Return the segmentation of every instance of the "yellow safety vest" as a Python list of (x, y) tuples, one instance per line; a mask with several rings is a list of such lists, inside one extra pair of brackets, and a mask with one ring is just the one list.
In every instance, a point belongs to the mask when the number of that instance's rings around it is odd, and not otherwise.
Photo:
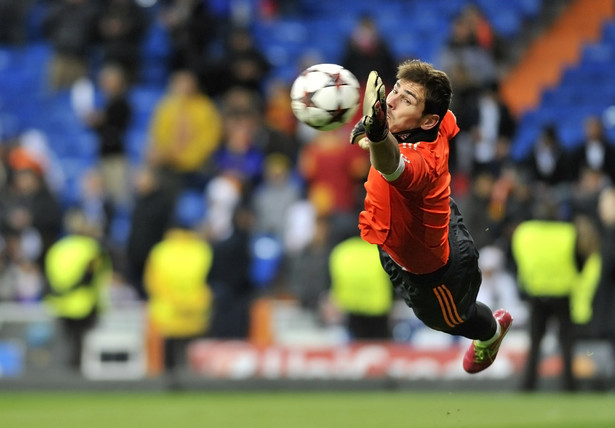
[(70, 235), (60, 239), (51, 246), (46, 255), (45, 262), (45, 275), (50, 288), (50, 293), (45, 296), (45, 302), (56, 316), (71, 319), (80, 319), (86, 317), (94, 310), (98, 310), (103, 300), (102, 293), (111, 280), (112, 268), (110, 260), (98, 242), (93, 238), (81, 235)]
[(512, 252), (517, 265), (520, 286), (531, 296), (568, 296), (577, 280), (578, 274), (575, 258), (576, 232), (575, 228), (571, 223), (551, 221), (532, 220), (521, 223), (515, 230), (512, 239)]
[(388, 276), (381, 266), (376, 246), (368, 243), (359, 237), (352, 237), (338, 244), (332, 251), (330, 255), (329, 264), (331, 279), (331, 291), (334, 302), (344, 311), (355, 314), (374, 316), (387, 314), (391, 308), (393, 297), (392, 286)]
[(211, 267), (213, 255), (211, 247), (202, 239), (192, 232), (178, 229), (168, 231), (164, 240), (155, 245), (148, 256), (144, 276), (145, 287), (149, 294), (148, 311), (152, 322), (163, 337), (188, 337), (197, 335), (205, 332), (209, 322), (212, 299), (212, 293), (205, 281)]
[(592, 315), (592, 299), (600, 278), (601, 256), (595, 252), (586, 261), (580, 272), (577, 267), (575, 257), (575, 250), (577, 233), (573, 223), (553, 221), (531, 220), (520, 224), (515, 230), (512, 237), (512, 253), (517, 265), (519, 286), (531, 296), (570, 297), (571, 317), (574, 322), (580, 324), (588, 322)]

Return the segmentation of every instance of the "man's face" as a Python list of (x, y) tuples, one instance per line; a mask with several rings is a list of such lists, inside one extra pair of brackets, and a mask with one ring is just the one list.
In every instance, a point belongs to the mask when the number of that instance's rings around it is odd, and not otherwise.
[(398, 80), (387, 97), (387, 114), (389, 129), (392, 133), (405, 131), (420, 127), (426, 124), (429, 114), (426, 118), (423, 115), (425, 104), (425, 87), (416, 83), (405, 80)]

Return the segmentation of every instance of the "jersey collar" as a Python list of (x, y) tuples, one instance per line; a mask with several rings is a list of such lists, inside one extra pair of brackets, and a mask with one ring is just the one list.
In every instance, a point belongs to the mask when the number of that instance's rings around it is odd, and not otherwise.
[(430, 142), (435, 141), (438, 135), (439, 125), (429, 130), (424, 130), (421, 128), (416, 128), (409, 131), (404, 131), (394, 134), (394, 135), (399, 143), (407, 143), (426, 142)]

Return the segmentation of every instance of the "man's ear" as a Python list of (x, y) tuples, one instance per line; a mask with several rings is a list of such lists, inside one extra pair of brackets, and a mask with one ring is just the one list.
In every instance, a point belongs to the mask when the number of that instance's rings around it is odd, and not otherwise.
[(420, 127), (424, 130), (429, 130), (436, 126), (439, 122), (441, 117), (437, 114), (427, 114), (421, 119), (421, 123)]

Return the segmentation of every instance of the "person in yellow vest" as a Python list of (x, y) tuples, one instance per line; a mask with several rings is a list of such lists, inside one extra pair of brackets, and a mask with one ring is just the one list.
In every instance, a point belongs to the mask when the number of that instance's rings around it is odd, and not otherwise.
[(570, 392), (576, 389), (572, 365), (575, 334), (575, 324), (584, 324), (589, 322), (592, 316), (592, 302), (594, 293), (600, 278), (601, 260), (599, 253), (599, 240), (595, 226), (587, 217), (579, 217), (573, 222), (550, 220), (531, 220), (523, 222), (514, 230), (512, 237), (512, 253), (517, 266), (518, 281), (522, 291), (529, 298), (530, 310), (530, 349), (521, 386), (522, 390), (531, 391), (537, 389), (538, 367), (541, 343), (546, 333), (549, 320), (556, 319), (558, 323), (558, 334), (560, 349), (563, 360), (562, 389)]
[(329, 266), (331, 281), (331, 296), (334, 303), (346, 316), (347, 327), (352, 340), (365, 339), (390, 339), (389, 316), (393, 299), (393, 289), (388, 276), (381, 267), (377, 247), (356, 236), (342, 241), (333, 248), (329, 258)]
[(104, 308), (106, 301), (106, 293), (112, 277), (112, 264), (109, 255), (96, 237), (101, 235), (99, 228), (87, 224), (81, 212), (74, 212), (67, 215), (70, 233), (55, 242), (50, 248), (45, 258), (45, 277), (48, 288), (44, 298), (45, 303), (53, 315), (57, 317), (68, 341), (68, 363), (71, 368), (80, 369), (83, 342), (87, 333), (96, 325), (100, 311)]
[(144, 274), (144, 284), (149, 296), (147, 307), (151, 325), (164, 341), (164, 369), (172, 382), (177, 382), (176, 375), (188, 343), (193, 339), (204, 335), (209, 325), (212, 305), (212, 293), (206, 281), (212, 262), (213, 253), (211, 247), (195, 229), (201, 218), (199, 214), (182, 212), (182, 198), (180, 197), (176, 211), (175, 225), (167, 231), (162, 240), (153, 247), (147, 259)]

